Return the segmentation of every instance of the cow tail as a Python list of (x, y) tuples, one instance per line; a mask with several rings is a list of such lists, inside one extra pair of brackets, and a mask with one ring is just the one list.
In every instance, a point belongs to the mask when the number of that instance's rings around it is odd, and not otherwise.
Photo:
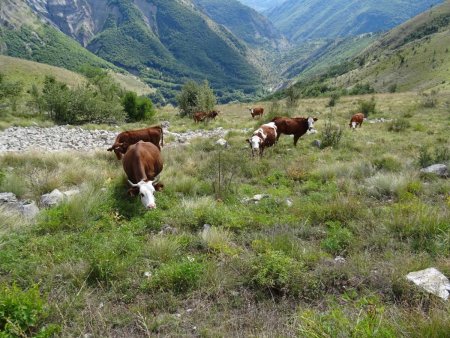
[(164, 145), (164, 134), (163, 129), (160, 125), (159, 127), (161, 130), (161, 149)]

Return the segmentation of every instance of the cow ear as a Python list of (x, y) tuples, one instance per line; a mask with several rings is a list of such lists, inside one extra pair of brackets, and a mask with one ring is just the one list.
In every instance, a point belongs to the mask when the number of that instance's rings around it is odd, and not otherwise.
[(127, 192), (129, 196), (133, 197), (138, 195), (139, 191), (139, 188), (135, 187), (133, 187), (127, 190), (129, 191)]
[(313, 118), (314, 121), (317, 121), (319, 119), (317, 118)]
[(156, 183), (154, 186), (155, 190), (159, 192), (163, 190), (164, 186), (164, 184), (162, 183)]

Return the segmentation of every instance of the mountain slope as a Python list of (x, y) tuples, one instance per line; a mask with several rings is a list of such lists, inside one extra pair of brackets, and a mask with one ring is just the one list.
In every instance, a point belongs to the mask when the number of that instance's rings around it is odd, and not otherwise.
[(426, 10), (431, 6), (442, 2), (442, 0), (367, 0), (363, 1), (357, 0), (330, 0), (326, 1), (318, 0), (288, 0), (272, 10), (268, 14), (269, 19), (288, 37), (296, 42), (308, 39), (340, 37), (388, 30), (398, 25), (412, 17)]
[(2, 6), (0, 6), (0, 53), (3, 54), (27, 59), (45, 63), (77, 71), (82, 66), (86, 64), (99, 67), (108, 68), (115, 68), (113, 65), (98, 57), (85, 49), (78, 43), (47, 23), (43, 23), (33, 12), (23, 0), (2, 0)]
[(358, 57), (365, 61), (365, 65), (339, 77), (332, 82), (337, 86), (345, 86), (366, 83), (370, 83), (377, 91), (386, 91), (393, 87), (400, 91), (409, 90), (422, 90), (442, 87), (450, 89), (450, 0), (416, 17), (402, 25), (390, 31), (375, 42)]
[(139, 76), (152, 85), (167, 87), (168, 91), (189, 79), (200, 81), (207, 78), (216, 89), (224, 91), (239, 90), (249, 93), (254, 91), (259, 85), (259, 72), (251, 62), (246, 45), (228, 30), (214, 22), (194, 5), (193, 1), (183, 0), (61, 0), (57, 1), (43, 0), (28, 0), (31, 7), (67, 34), (76, 39), (92, 52), (102, 58)]
[(272, 47), (282, 47), (287, 45), (287, 43), (281, 34), (267, 18), (236, 0), (194, 0), (194, 3), (210, 17), (214, 21), (226, 27), (235, 35), (249, 44), (259, 46), (264, 45), (268, 45)]
[(286, 0), (238, 0), (242, 3), (260, 12), (263, 12), (271, 9), (281, 4)]

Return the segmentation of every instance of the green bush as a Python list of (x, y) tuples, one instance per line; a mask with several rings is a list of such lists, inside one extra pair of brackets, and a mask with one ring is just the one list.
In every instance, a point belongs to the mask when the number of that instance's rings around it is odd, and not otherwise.
[(365, 117), (367, 117), (371, 114), (377, 113), (376, 112), (376, 104), (375, 99), (373, 96), (370, 101), (363, 100), (359, 101), (359, 111), (364, 114)]
[(384, 156), (382, 157), (374, 160), (373, 163), (374, 167), (378, 170), (384, 170), (394, 172), (398, 172), (402, 169), (402, 164), (396, 159), (390, 156)]
[(327, 119), (325, 122), (325, 125), (321, 134), (321, 141), (320, 148), (325, 149), (323, 148), (332, 147), (337, 147), (339, 144), (342, 138), (343, 134), (343, 129), (338, 125), (333, 124), (331, 120)]
[(155, 113), (152, 102), (149, 98), (145, 97), (138, 97), (135, 92), (127, 92), (124, 96), (122, 100), (123, 109), (127, 114), (128, 120), (133, 122), (142, 120), (147, 119), (151, 119)]
[(216, 98), (212, 90), (209, 86), (209, 84), (206, 80), (203, 84), (199, 84), (193, 81), (187, 81), (182, 88), (181, 92), (177, 96), (177, 102), (179, 106), (181, 116), (190, 116), (194, 113), (198, 111), (209, 112), (213, 110), (216, 104)]
[(291, 288), (295, 279), (299, 274), (302, 265), (282, 252), (268, 249), (267, 251), (258, 254), (252, 264), (252, 274), (251, 283), (255, 286), (287, 293)]
[(411, 123), (407, 120), (403, 118), (399, 118), (394, 120), (388, 124), (388, 130), (390, 131), (397, 132), (401, 132), (411, 127)]
[(193, 257), (189, 257), (180, 262), (173, 262), (162, 265), (155, 273), (148, 284), (151, 289), (158, 289), (164, 291), (172, 291), (176, 293), (184, 293), (196, 288), (202, 275), (206, 268), (204, 264), (196, 261)]
[(349, 229), (342, 227), (341, 222), (334, 222), (330, 221), (325, 224), (328, 226), (327, 236), (321, 243), (321, 247), (326, 251), (331, 254), (336, 255), (340, 255), (345, 254), (353, 239), (353, 234)]
[(36, 285), (26, 291), (23, 291), (15, 285), (10, 287), (6, 285), (0, 285), (0, 337), (21, 337), (30, 336), (49, 337), (59, 332), (59, 327), (55, 325), (51, 325), (47, 327), (43, 327), (43, 322), (48, 315), (45, 304), (40, 295), (38, 286)]

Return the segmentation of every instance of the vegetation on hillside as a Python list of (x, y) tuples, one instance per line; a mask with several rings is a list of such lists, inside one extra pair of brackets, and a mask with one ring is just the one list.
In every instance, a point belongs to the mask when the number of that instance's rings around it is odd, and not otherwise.
[(181, 116), (186, 116), (190, 117), (196, 112), (210, 112), (215, 109), (216, 101), (216, 97), (214, 94), (207, 81), (203, 82), (203, 84), (199, 84), (192, 81), (190, 81), (182, 86), (181, 91), (177, 97), (177, 101), (179, 110)]
[[(120, 162), (110, 153), (7, 153), (0, 156), (0, 190), (13, 186), (20, 198), (40, 199), (38, 192), (80, 186), (81, 194), (51, 209), (42, 211), (36, 222), (29, 223), (1, 209), (0, 242), (0, 292), (18, 310), (6, 312), (8, 320), (21, 325), (22, 333), (32, 335), (47, 329), (65, 336), (88, 334), (96, 336), (169, 336), (190, 335), (213, 336), (264, 336), (269, 332), (274, 336), (425, 337), (445, 337), (450, 329), (450, 304), (423, 291), (405, 279), (407, 273), (434, 266), (449, 277), (450, 183), (448, 179), (421, 174), (419, 170), (426, 156), (450, 165), (446, 96), (437, 93), (435, 107), (425, 108), (417, 94), (375, 94), (376, 110), (372, 116), (408, 121), (410, 128), (389, 132), (389, 125), (365, 123), (353, 133), (348, 127), (350, 114), (362, 99), (366, 101), (371, 97), (342, 97), (334, 103), (331, 119), (344, 130), (339, 145), (322, 149), (310, 145), (314, 136), (304, 135), (295, 149), (290, 137), (284, 136), (258, 160), (253, 159), (244, 141), (252, 129), (266, 120), (255, 122), (245, 111), (245, 104), (221, 106), (222, 115), (204, 128), (234, 129), (226, 137), (230, 147), (225, 149), (215, 144), (216, 139), (196, 139), (185, 145), (162, 148), (165, 164), (161, 177), (166, 189), (156, 195), (157, 209), (147, 212), (138, 199), (128, 198), (126, 179)], [(302, 100), (292, 112), (293, 116), (313, 115), (320, 118), (315, 125), (320, 134), (324, 129), (329, 99)], [(180, 117), (175, 110), (166, 108), (160, 117), (169, 120), (171, 130), (186, 131), (194, 128), (194, 122)], [(268, 194), (257, 203), (250, 199), (257, 194)], [(23, 321), (30, 313), (34, 314), (33, 320)], [(3, 311), (0, 330), (5, 330)]]
[(294, 41), (302, 41), (310, 39), (354, 36), (365, 33), (385, 31), (394, 27), (437, 4), (442, 3), (444, 0), (415, 0), (411, 1), (397, 0), (358, 1), (332, 0), (325, 2), (316, 0), (310, 1), (287, 0), (269, 12), (268, 16), (283, 33)]

